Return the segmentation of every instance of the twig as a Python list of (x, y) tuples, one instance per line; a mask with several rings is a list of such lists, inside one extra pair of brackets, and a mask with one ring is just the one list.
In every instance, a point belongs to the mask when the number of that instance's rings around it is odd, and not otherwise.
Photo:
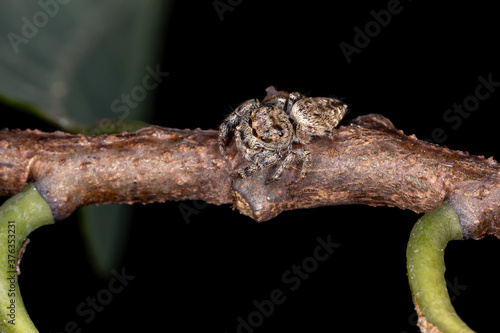
[(56, 220), (65, 219), (79, 206), (112, 203), (140, 203), (163, 202), (167, 200), (203, 200), (214, 205), (231, 204), (242, 213), (260, 222), (268, 220), (287, 210), (333, 205), (362, 204), (373, 206), (387, 205), (411, 210), (418, 213), (431, 211), (447, 200), (459, 215), (465, 238), (480, 238), (487, 234), (500, 235), (498, 220), (500, 213), (499, 165), (495, 160), (445, 148), (405, 135), (386, 118), (376, 113), (356, 118), (352, 122), (337, 129), (332, 138), (316, 138), (304, 147), (311, 152), (312, 165), (306, 179), (296, 184), (298, 168), (290, 168), (280, 181), (268, 185), (264, 183), (274, 171), (272, 167), (245, 179), (234, 179), (229, 175), (247, 162), (237, 152), (233, 141), (228, 148), (226, 160), (220, 156), (217, 145), (218, 132), (214, 130), (180, 130), (152, 126), (133, 133), (96, 136), (72, 135), (60, 132), (46, 133), (35, 130), (0, 130), (0, 195), (14, 195), (31, 180), (50, 205)]

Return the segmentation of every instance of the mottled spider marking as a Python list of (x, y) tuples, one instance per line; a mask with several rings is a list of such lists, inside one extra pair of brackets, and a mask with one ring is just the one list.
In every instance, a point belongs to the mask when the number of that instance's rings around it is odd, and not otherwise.
[(280, 150), (287, 149), (288, 147), (294, 139), (294, 128), (287, 114), (281, 109), (273, 105), (267, 105), (252, 110), (251, 113), (248, 124), (244, 123), (242, 125), (244, 128), (244, 135), (248, 140), (249, 145), (252, 147), (260, 147), (272, 150)]
[(297, 141), (301, 143), (307, 143), (311, 140), (312, 136), (326, 136), (331, 137), (334, 129), (338, 125), (345, 115), (347, 110), (347, 106), (337, 99), (321, 97), (305, 97), (298, 93), (291, 93), (287, 111), (295, 125)]
[(268, 94), (261, 103), (254, 99), (246, 101), (227, 117), (220, 127), (219, 138), (219, 147), (222, 156), (225, 156), (226, 141), (230, 131), (235, 128), (234, 135), (237, 148), (244, 158), (252, 163), (246, 167), (233, 173), (234, 177), (246, 178), (265, 168), (281, 162), (271, 178), (267, 180), (266, 184), (279, 180), (285, 171), (297, 160), (302, 160), (302, 167), (297, 182), (305, 178), (312, 163), (311, 153), (304, 149), (292, 148), (292, 142), (304, 144), (309, 142), (313, 136), (331, 136), (334, 129), (346, 113), (347, 106), (337, 99), (318, 97), (306, 97), (298, 92), (290, 93), (278, 91), (273, 87), (266, 88)]
[[(247, 160), (254, 164), (232, 174), (237, 177), (245, 178), (264, 168), (269, 167), (284, 159), (289, 153), (291, 145), (294, 140), (295, 131), (289, 117), (283, 109), (271, 104), (263, 105), (255, 100), (248, 100), (239, 107), (230, 115), (226, 119), (220, 127), (219, 140), (219, 147), (223, 156), (225, 155), (225, 142), (230, 130), (235, 127), (234, 135), (237, 149), (243, 156)], [(272, 179), (280, 179), (276, 177)]]

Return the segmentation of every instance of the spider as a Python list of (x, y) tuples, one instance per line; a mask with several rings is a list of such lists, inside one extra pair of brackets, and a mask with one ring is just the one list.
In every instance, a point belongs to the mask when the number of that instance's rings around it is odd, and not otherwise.
[(311, 157), (310, 152), (304, 149), (291, 147), (294, 142), (302, 144), (308, 143), (313, 136), (326, 136), (331, 137), (333, 130), (345, 115), (347, 106), (337, 99), (321, 97), (308, 97), (296, 92), (289, 93), (276, 90), (273, 86), (266, 89), (267, 95), (261, 103), (255, 99), (247, 100), (226, 118), (220, 126), (219, 133), (219, 147), (221, 155), (225, 156), (225, 148), (228, 135), (233, 129), (237, 148), (244, 158), (252, 163), (244, 168), (232, 174), (233, 177), (246, 178), (265, 168), (281, 163), (270, 179), (266, 181), (266, 184), (277, 181), (281, 178), (285, 170), (297, 160), (302, 160), (302, 167), (296, 183), (305, 178), (311, 165)]

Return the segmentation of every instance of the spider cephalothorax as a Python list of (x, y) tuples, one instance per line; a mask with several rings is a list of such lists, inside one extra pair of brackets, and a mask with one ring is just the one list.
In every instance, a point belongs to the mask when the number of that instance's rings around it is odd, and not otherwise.
[(312, 136), (331, 136), (333, 130), (338, 124), (345, 114), (347, 107), (337, 99), (318, 97), (306, 97), (299, 93), (278, 92), (272, 86), (265, 90), (269, 93), (261, 103), (255, 99), (248, 100), (242, 104), (232, 113), (225, 120), (220, 126), (219, 135), (219, 146), (221, 154), (225, 156), (226, 141), (230, 131), (234, 129), (234, 135), (237, 148), (244, 158), (253, 163), (237, 172), (232, 176), (245, 178), (264, 168), (269, 167), (277, 163), (282, 162), (267, 183), (279, 180), (287, 168), (296, 160), (303, 160), (301, 171), (297, 181), (302, 180), (306, 175), (311, 165), (310, 153), (304, 149), (292, 148), (292, 143), (296, 142), (304, 144), (309, 142)]

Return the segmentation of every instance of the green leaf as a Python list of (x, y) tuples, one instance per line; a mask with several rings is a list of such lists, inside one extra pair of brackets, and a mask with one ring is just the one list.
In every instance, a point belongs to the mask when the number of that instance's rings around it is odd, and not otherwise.
[[(146, 90), (147, 99), (127, 104), (121, 102), (122, 94), (130, 94), (133, 88), (143, 86), (143, 77), (158, 66), (155, 57), (158, 53), (159, 35), (162, 29), (161, 19), (168, 1), (154, 0), (131, 0), (127, 1), (109, 0), (104, 2), (96, 0), (80, 1), (69, 1), (65, 4), (60, 4), (61, 0), (28, 2), (13, 0), (5, 0), (0, 11), (0, 29), (4, 34), (0, 41), (0, 92), (3, 101), (11, 104), (27, 106), (26, 110), (52, 122), (67, 130), (83, 125), (90, 126), (99, 118), (115, 118), (132, 120), (146, 120), (149, 113), (152, 91)], [(121, 103), (112, 105), (117, 99)]]
[(81, 230), (86, 237), (86, 243), (88, 252), (95, 270), (104, 280), (109, 276), (111, 269), (117, 267), (127, 243), (128, 233), (131, 223), (132, 207), (123, 205), (104, 205), (102, 206), (90, 206), (79, 210), (79, 217)]
[[(3, 33), (0, 44), (0, 101), (16, 106), (70, 132), (84, 131), (93, 134), (109, 133), (121, 129), (133, 129), (144, 126), (145, 122), (135, 122), (147, 120), (151, 112), (154, 90), (167, 76), (159, 66), (156, 59), (162, 44), (159, 37), (163, 29), (163, 19), (170, 1), (160, 0), (88, 0), (84, 1), (56, 0), (33, 1), (3, 0), (0, 15), (0, 29)], [(81, 214), (89, 251), (92, 257), (96, 259), (95, 266), (102, 275), (108, 273), (117, 264), (124, 245), (130, 217), (130, 207), (120, 206), (83, 207)], [(113, 123), (100, 121), (97, 128), (89, 130), (100, 119), (119, 119)]]

